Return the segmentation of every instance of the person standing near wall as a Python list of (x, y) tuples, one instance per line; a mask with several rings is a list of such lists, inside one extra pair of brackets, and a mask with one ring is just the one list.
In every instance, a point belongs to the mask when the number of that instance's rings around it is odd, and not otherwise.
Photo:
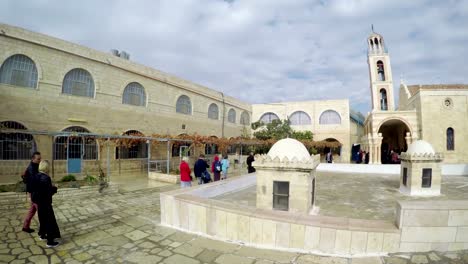
[(183, 157), (179, 167), (180, 173), (181, 188), (184, 188), (191, 187), (191, 179), (192, 181), (190, 174), (191, 174), (191, 170), (188, 163), (189, 159), (188, 157)]
[(333, 156), (331, 150), (329, 150), (329, 151), (326, 155), (326, 159), (327, 163), (332, 163), (333, 161)]
[(220, 180), (220, 176), (222, 168), (222, 165), (217, 154), (216, 156), (215, 154), (214, 159), (214, 160), (212, 164), (212, 170), (214, 181), (218, 181)]
[(33, 233), (35, 230), (30, 228), (31, 221), (35, 214), (37, 210), (37, 204), (31, 200), (31, 193), (33, 192), (34, 184), (34, 178), (38, 172), (39, 163), (41, 162), (41, 156), (40, 152), (34, 152), (31, 158), (31, 162), (25, 171), (22, 176), (23, 181), (26, 185), (26, 191), (31, 201), (31, 205), (27, 215), (26, 216), (23, 225), (22, 231), (29, 233)]
[(226, 179), (227, 179), (227, 175), (229, 166), (229, 162), (227, 154), (226, 154), (222, 160), (221, 163), (222, 170), (221, 175), (221, 180)]
[(52, 205), (52, 197), (57, 191), (57, 187), (53, 185), (51, 179), (48, 174), (49, 172), (49, 162), (46, 160), (40, 162), (38, 170), (40, 172), (34, 177), (35, 187), (31, 196), (33, 201), (37, 204), (40, 228), (38, 233), (39, 233), (41, 239), (47, 239), (47, 247), (51, 248), (59, 245), (59, 242), (54, 240), (61, 237), (60, 231), (57, 224), (54, 212)]
[(248, 173), (252, 173), (256, 171), (254, 167), (253, 168), (252, 164), (255, 160), (253, 153), (254, 152), (250, 152), (248, 157), (247, 158), (246, 162), (248, 167), (247, 166), (248, 172)]
[(197, 177), (198, 183), (199, 185), (204, 183), (203, 181), (204, 173), (209, 167), (208, 163), (204, 160), (205, 156), (202, 154), (200, 154), (198, 160), (195, 162), (194, 167), (194, 172), (196, 179)]

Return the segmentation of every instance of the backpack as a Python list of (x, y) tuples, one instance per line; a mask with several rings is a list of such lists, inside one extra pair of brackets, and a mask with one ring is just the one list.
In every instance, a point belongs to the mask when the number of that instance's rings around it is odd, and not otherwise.
[(215, 172), (221, 172), (222, 168), (222, 165), (220, 161), (216, 161), (214, 165), (215, 165), (214, 168), (215, 166), (214, 170), (215, 168)]
[(26, 169), (22, 174), (21, 177), (24, 184), (27, 184), (29, 177), (30, 176), (27, 168)]
[(204, 183), (208, 183), (211, 182), (211, 176), (209, 172), (205, 170), (202, 175), (202, 178)]

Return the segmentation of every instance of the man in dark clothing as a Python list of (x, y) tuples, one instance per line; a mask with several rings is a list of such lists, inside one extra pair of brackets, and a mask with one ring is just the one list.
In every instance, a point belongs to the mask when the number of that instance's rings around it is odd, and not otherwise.
[(252, 173), (256, 171), (254, 167), (253, 168), (252, 164), (255, 160), (254, 157), (253, 152), (250, 152), (248, 157), (246, 161), (248, 168), (248, 173)]
[(198, 181), (198, 184), (203, 184), (203, 175), (207, 168), (209, 168), (209, 166), (207, 162), (204, 160), (205, 156), (202, 154), (200, 154), (198, 160), (195, 162), (194, 167), (194, 174)]
[[(26, 185), (26, 191), (31, 199), (31, 194), (34, 189), (34, 177), (38, 174), (38, 170), (39, 164), (41, 160), (41, 156), (40, 152), (34, 152), (32, 156), (31, 161), (29, 165), (23, 175), (22, 174), (23, 181)], [(31, 221), (35, 214), (37, 210), (37, 204), (31, 200), (31, 205), (27, 215), (24, 221), (22, 231), (29, 233), (35, 232), (33, 231), (35, 230), (30, 228)]]

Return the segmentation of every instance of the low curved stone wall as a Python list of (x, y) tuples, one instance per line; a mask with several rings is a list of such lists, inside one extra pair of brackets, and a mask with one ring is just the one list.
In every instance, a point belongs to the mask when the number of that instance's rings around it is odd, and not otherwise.
[(336, 217), (295, 214), (282, 211), (266, 210), (237, 205), (212, 198), (221, 194), (241, 190), (255, 184), (255, 175), (247, 175), (224, 181), (161, 193), (161, 224), (182, 230), (220, 240), (246, 244), (251, 246), (331, 255), (354, 256), (377, 255), (398, 252), (417, 252), (435, 250), (455, 250), (468, 248), (468, 201), (419, 201), (401, 202), (397, 207), (397, 218), (395, 222)]
[[(326, 163), (320, 163), (316, 170), (319, 172), (328, 172), (351, 173), (376, 174), (400, 174), (400, 164), (363, 164), (341, 163), (334, 163), (330, 164)], [(442, 164), (442, 175), (464, 176), (468, 176), (468, 164)]]

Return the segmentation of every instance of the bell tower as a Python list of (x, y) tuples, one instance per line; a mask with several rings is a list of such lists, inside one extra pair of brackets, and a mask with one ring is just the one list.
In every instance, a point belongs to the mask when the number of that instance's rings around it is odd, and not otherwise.
[(395, 107), (393, 85), (391, 68), (389, 55), (388, 54), (383, 37), (379, 34), (372, 32), (367, 40), (368, 44), (368, 59), (372, 105), (372, 111), (394, 111)]

